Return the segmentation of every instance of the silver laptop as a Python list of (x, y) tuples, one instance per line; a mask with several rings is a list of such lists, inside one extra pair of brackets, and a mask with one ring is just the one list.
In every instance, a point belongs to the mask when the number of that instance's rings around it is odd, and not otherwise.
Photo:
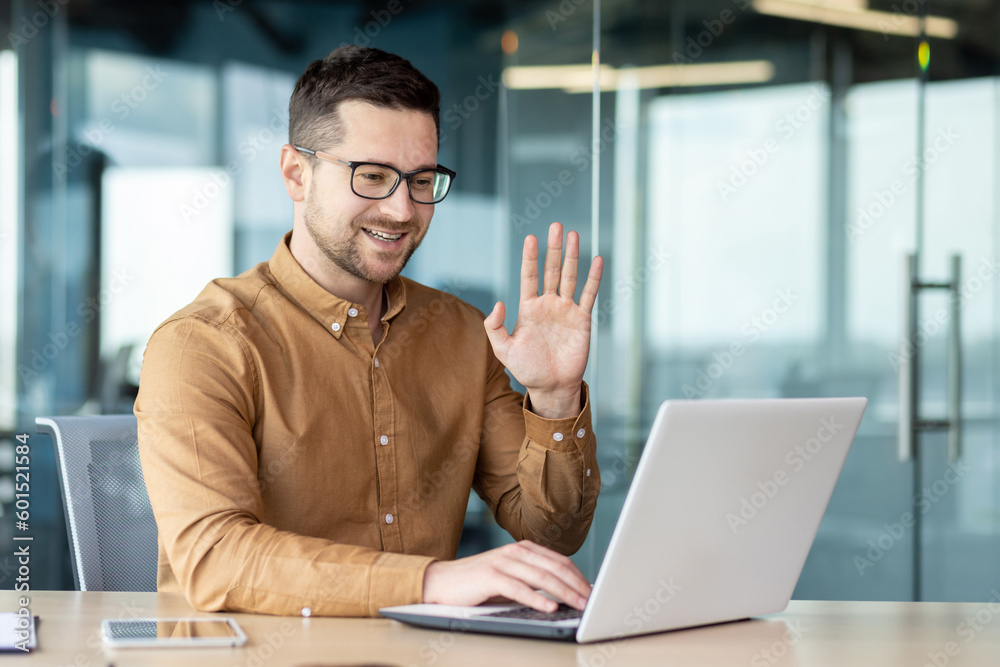
[(659, 409), (585, 611), (565, 609), (552, 617), (514, 604), (471, 607), (419, 604), (380, 609), (382, 616), (425, 627), (593, 642), (729, 621), (783, 611), (789, 601), (868, 401), (864, 398), (665, 401)]

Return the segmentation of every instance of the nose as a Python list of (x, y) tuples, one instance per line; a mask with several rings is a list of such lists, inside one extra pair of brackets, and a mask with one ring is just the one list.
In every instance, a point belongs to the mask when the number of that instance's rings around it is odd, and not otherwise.
[(387, 216), (395, 220), (402, 222), (407, 221), (413, 218), (415, 214), (414, 202), (410, 199), (409, 192), (409, 183), (404, 179), (389, 197), (380, 201), (380, 211)]

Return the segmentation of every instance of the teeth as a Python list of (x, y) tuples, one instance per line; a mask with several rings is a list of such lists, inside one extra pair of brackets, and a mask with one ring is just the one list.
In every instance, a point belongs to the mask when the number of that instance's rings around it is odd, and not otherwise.
[(395, 241), (401, 238), (402, 234), (388, 234), (380, 232), (374, 230), (370, 230), (366, 229), (365, 231), (372, 236), (381, 240), (390, 241)]

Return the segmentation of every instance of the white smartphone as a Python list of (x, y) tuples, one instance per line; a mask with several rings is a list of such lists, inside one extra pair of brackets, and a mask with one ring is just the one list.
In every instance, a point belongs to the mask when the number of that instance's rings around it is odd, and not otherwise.
[(227, 617), (219, 618), (174, 618), (104, 619), (101, 625), (104, 644), (110, 648), (194, 647), (227, 646), (238, 646), (246, 643), (247, 637), (234, 619)]

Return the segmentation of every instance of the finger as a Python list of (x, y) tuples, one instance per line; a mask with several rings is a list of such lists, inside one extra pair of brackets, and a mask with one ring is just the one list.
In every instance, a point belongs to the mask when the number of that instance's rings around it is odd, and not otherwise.
[(489, 340), (496, 356), (503, 364), (506, 357), (506, 351), (509, 344), (509, 335), (504, 326), (505, 314), (505, 305), (501, 302), (497, 302), (494, 308), (484, 321), (484, 326)]
[(528, 235), (525, 239), (523, 247), (522, 256), (520, 291), (520, 301), (524, 302), (530, 299), (538, 296), (538, 243), (537, 238), (533, 235)]
[(580, 302), (580, 306), (589, 314), (592, 310), (596, 301), (603, 271), (603, 258), (597, 255), (592, 261), (587, 280), (581, 293)]
[(561, 223), (551, 223), (549, 230), (544, 268), (543, 285), (543, 293), (556, 293), (559, 284), (563, 242), (562, 227)]
[(539, 593), (531, 586), (517, 578), (503, 573), (504, 579), (498, 587), (500, 594), (512, 601), (542, 612), (552, 613), (558, 609), (558, 603)]
[[(554, 573), (545, 568), (535, 564), (514, 559), (509, 559), (497, 564), (497, 568), (501, 573), (526, 584), (535, 590), (540, 590), (576, 608), (583, 609), (587, 599)], [(552, 611), (552, 606), (547, 609)]]
[(566, 243), (565, 257), (562, 270), (559, 294), (570, 299), (574, 299), (577, 282), (577, 276), (579, 260), (579, 236), (577, 232), (572, 231), (567, 234)]
[(522, 541), (520, 545), (535, 553), (538, 560), (529, 561), (538, 566), (545, 568), (559, 578), (579, 595), (584, 598), (588, 598), (592, 588), (590, 583), (580, 571), (570, 558), (530, 541)]

